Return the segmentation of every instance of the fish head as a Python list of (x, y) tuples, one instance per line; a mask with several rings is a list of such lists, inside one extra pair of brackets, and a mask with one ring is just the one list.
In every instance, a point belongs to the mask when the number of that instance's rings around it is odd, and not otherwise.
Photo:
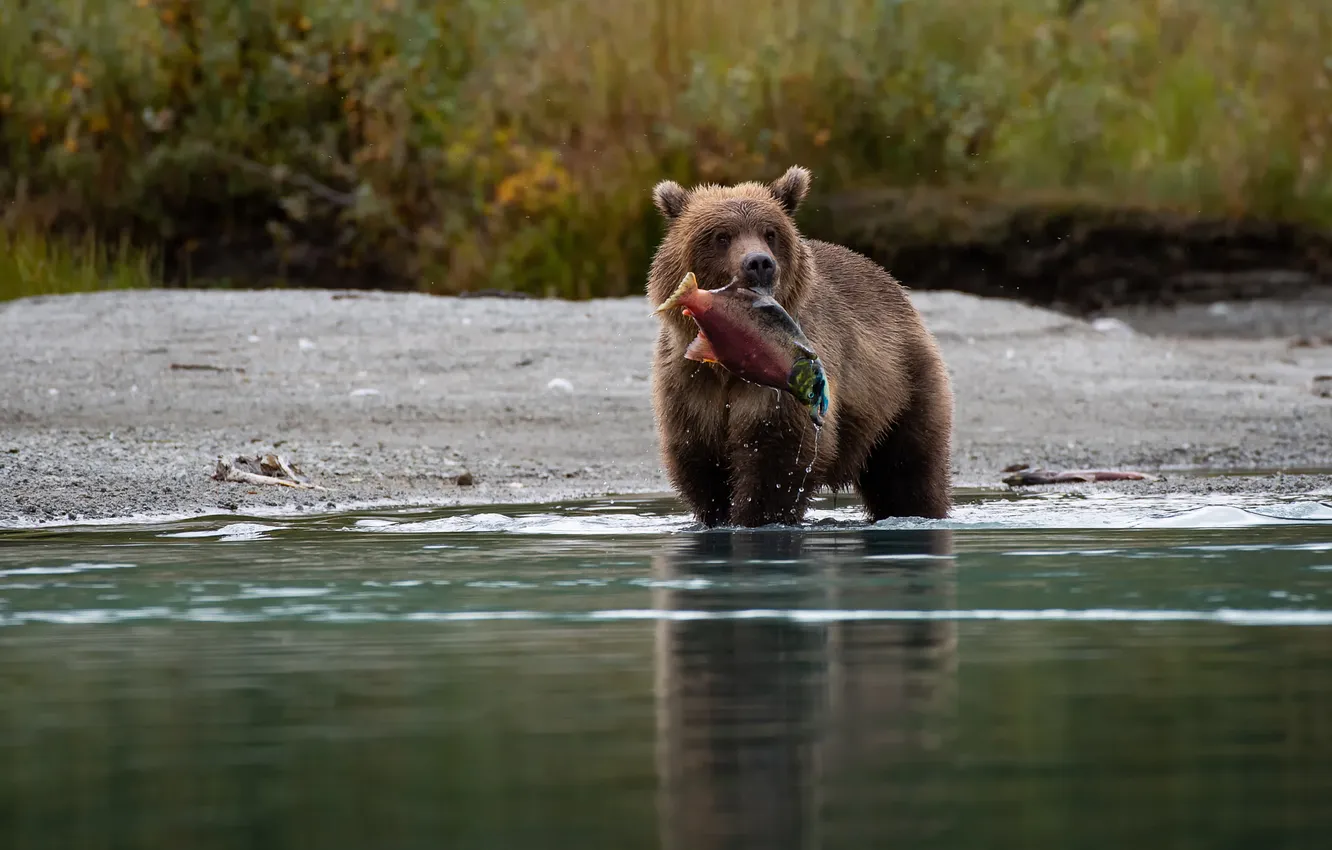
[(795, 362), (788, 376), (788, 390), (807, 410), (815, 426), (821, 427), (830, 405), (826, 374), (819, 358), (800, 357)]

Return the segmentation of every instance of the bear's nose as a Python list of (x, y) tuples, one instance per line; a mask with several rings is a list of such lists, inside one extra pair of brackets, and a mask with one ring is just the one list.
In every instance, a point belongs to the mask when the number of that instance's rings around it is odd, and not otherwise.
[(742, 259), (741, 268), (747, 285), (752, 288), (771, 288), (776, 270), (775, 260), (765, 252), (751, 252)]

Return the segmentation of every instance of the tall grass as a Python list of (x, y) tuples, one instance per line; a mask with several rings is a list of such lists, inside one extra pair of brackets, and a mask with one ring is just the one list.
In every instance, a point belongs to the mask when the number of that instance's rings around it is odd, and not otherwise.
[(0, 229), (0, 301), (30, 296), (74, 293), (116, 289), (146, 288), (160, 282), (160, 265), (152, 250), (135, 247), (123, 238), (112, 246), (89, 233), (77, 240), (53, 238), (25, 227), (15, 230)]
[(42, 3), (4, 3), (0, 21), (0, 198), (24, 197), (21, 215), (39, 225), (68, 220), (106, 230), (125, 227), (178, 253), (261, 238), (285, 267), (409, 280), (435, 292), (495, 287), (576, 296), (638, 292), (660, 226), (649, 202), (650, 185), (664, 176), (686, 181), (772, 178), (794, 161), (814, 169), (817, 191), (881, 185), (977, 188), (1012, 194), (1068, 189), (1199, 212), (1253, 215), (1332, 225), (1332, 15), (1323, 4), (1284, 0), (824, 0), (53, 0)]

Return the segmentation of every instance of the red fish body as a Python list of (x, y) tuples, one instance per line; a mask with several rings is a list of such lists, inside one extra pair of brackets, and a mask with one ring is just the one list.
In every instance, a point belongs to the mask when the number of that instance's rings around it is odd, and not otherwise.
[(685, 358), (701, 362), (717, 363), (743, 380), (789, 392), (805, 405), (816, 425), (820, 425), (829, 405), (825, 375), (816, 353), (798, 325), (773, 297), (733, 283), (716, 290), (701, 290), (693, 273), (688, 273), (672, 296), (656, 309), (658, 313), (680, 306), (697, 324), (701, 331), (686, 349)]

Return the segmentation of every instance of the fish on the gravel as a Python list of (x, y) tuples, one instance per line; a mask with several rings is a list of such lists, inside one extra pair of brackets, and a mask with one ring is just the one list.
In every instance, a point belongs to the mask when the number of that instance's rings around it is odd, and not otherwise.
[(706, 363), (716, 363), (741, 379), (790, 393), (804, 406), (816, 427), (821, 427), (830, 405), (830, 399), (826, 375), (821, 360), (795, 320), (773, 297), (741, 285), (735, 280), (716, 290), (701, 290), (694, 274), (689, 271), (672, 295), (653, 312), (662, 313), (678, 307), (699, 326), (699, 334), (686, 349), (685, 358)]
[(1058, 471), (1022, 468), (1003, 478), (1002, 482), (1011, 486), (1031, 486), (1064, 483), (1092, 483), (1102, 481), (1135, 480), (1157, 481), (1158, 477), (1143, 472), (1104, 470), (1078, 470)]

